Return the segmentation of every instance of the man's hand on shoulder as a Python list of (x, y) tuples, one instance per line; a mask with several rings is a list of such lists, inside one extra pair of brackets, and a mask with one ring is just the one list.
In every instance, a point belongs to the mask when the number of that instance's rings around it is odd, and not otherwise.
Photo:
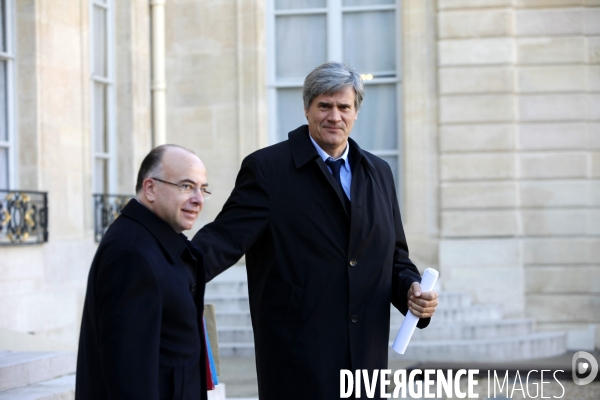
[(416, 316), (420, 318), (430, 318), (434, 313), (438, 304), (438, 293), (434, 291), (426, 292), (422, 292), (419, 282), (413, 282), (407, 294), (408, 304), (409, 310)]

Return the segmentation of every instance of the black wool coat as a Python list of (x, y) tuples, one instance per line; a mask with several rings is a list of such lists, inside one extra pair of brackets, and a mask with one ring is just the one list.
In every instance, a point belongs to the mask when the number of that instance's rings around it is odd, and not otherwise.
[[(250, 306), (254, 335), (260, 400), (298, 399), (329, 400), (340, 397), (340, 369), (382, 369), (387, 367), (390, 324), (390, 302), (404, 314), (407, 310), (407, 293), (411, 284), (420, 281), (419, 271), (409, 259), (391, 169), (386, 162), (360, 148), (353, 140), (349, 139), (352, 176), (351, 191), (351, 210), (346, 210), (342, 200), (344, 195), (310, 141), (307, 125), (289, 133), (289, 140), (257, 151), (244, 159), (233, 191), (216, 220), (199, 231), (192, 240), (203, 251), (208, 281), (246, 254)], [(426, 326), (430, 320), (422, 320), (420, 326)]]
[(168, 224), (134, 199), (130, 201), (121, 214), (109, 228), (98, 248), (90, 270), (82, 322), (78, 354), (75, 397), (79, 400), (127, 399), (152, 400), (175, 399), (198, 400), (207, 399), (204, 339), (201, 327), (205, 281), (201, 254), (182, 235), (178, 235)]

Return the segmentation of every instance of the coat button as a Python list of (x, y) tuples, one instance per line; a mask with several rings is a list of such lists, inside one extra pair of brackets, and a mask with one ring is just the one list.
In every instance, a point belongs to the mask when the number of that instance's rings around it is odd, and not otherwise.
[(358, 263), (355, 259), (351, 259), (349, 262), (349, 264), (351, 267), (355, 267)]
[(196, 288), (196, 284), (192, 284), (191, 286), (190, 284), (189, 290), (192, 292), (194, 292)]
[(353, 315), (351, 318), (351, 322), (353, 323), (357, 323), (358, 321), (358, 317), (357, 315)]

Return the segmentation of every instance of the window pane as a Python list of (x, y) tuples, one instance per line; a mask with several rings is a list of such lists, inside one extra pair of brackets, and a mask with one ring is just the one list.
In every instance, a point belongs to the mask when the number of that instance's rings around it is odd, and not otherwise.
[(302, 16), (281, 16), (276, 18), (276, 72), (277, 80), (302, 79), (317, 66), (325, 62), (327, 58), (326, 23), (326, 17), (323, 15), (307, 15)]
[(108, 175), (107, 160), (103, 159), (95, 159), (94, 176), (95, 185), (94, 192), (97, 193), (108, 193), (108, 188), (107, 179)]
[(343, 6), (350, 6), (369, 5), (386, 5), (395, 4), (395, 0), (343, 0)]
[(0, 141), (8, 141), (8, 98), (7, 71), (8, 61), (0, 61)]
[(365, 97), (352, 131), (351, 136), (362, 147), (367, 150), (397, 150), (397, 111), (396, 88), (396, 84), (380, 85), (365, 85)]
[(275, 7), (277, 10), (292, 9), (297, 9), (318, 8), (322, 8), (326, 7), (326, 0), (275, 0)]
[(103, 153), (108, 151), (107, 140), (107, 126), (106, 122), (107, 118), (106, 112), (107, 108), (106, 106), (107, 94), (106, 85), (101, 83), (96, 82), (94, 85), (94, 110), (93, 121), (94, 151), (97, 152)]
[(6, 0), (0, 0), (0, 50), (4, 52), (8, 51), (7, 50), (6, 39)]
[(8, 184), (8, 148), (0, 148), (0, 190), (5, 190), (9, 189)]
[(376, 77), (395, 76), (396, 71), (395, 11), (382, 11), (380, 12), (359, 12), (345, 13), (343, 20), (344, 42), (344, 59), (348, 62), (362, 74), (372, 74)]
[(93, 72), (96, 75), (106, 77), (107, 75), (107, 70), (106, 66), (107, 62), (107, 32), (106, 25), (107, 23), (106, 10), (95, 5), (93, 8), (93, 30), (94, 44), (93, 55), (94, 59)]
[(302, 125), (307, 124), (306, 118), (304, 114), (304, 110), (302, 98), (302, 88), (295, 88), (293, 89), (277, 89), (277, 141), (282, 141), (288, 139), (288, 133)]

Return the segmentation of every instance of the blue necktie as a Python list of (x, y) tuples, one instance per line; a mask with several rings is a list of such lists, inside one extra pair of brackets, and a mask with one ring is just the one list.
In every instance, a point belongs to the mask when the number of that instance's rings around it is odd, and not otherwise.
[(328, 158), (325, 162), (331, 169), (333, 176), (339, 187), (343, 195), (346, 208), (349, 213), (350, 209), (350, 201), (345, 193), (344, 189), (341, 182), (340, 173), (341, 168), (344, 163), (344, 159), (333, 160)]

